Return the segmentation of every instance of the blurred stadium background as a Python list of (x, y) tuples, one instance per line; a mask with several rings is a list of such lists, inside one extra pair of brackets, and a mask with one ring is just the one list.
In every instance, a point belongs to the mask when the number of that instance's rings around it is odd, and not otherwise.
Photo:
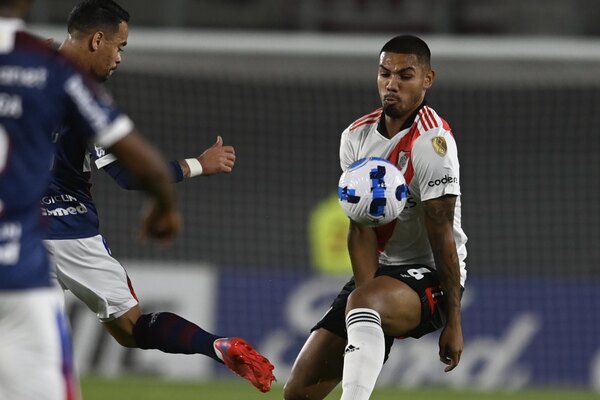
[[(340, 133), (352, 121), (379, 106), (375, 82), (378, 50), (393, 35), (410, 31), (421, 35), (430, 43), (437, 80), (428, 101), (453, 127), (461, 156), (464, 228), (469, 237), (468, 278), (463, 307), (466, 348), (460, 368), (445, 376), (437, 359), (437, 334), (418, 341), (398, 341), (379, 379), (380, 387), (419, 388), (428, 386), (496, 390), (519, 390), (544, 387), (600, 392), (600, 191), (598, 187), (600, 172), (600, 2), (593, 0), (308, 0), (292, 2), (273, 0), (178, 0), (160, 1), (124, 0), (119, 2), (131, 12), (130, 38), (120, 70), (107, 85), (137, 125), (171, 160), (194, 156), (212, 144), (218, 134), (236, 148), (237, 162), (232, 175), (196, 179), (176, 186), (185, 219), (185, 234), (167, 250), (136, 241), (136, 230), (143, 197), (122, 191), (102, 173), (96, 173), (94, 190), (102, 220), (102, 230), (114, 254), (129, 271), (145, 309), (173, 309), (216, 333), (246, 337), (274, 362), (279, 382), (284, 383), (292, 363), (312, 324), (320, 318), (350, 272), (345, 251), (345, 223), (333, 197), (339, 176), (338, 147)], [(122, 349), (101, 331), (91, 312), (71, 299), (69, 307), (75, 338), (76, 363), (82, 374), (115, 377), (127, 374), (207, 381), (229, 377), (228, 372), (206, 359)], [(75, 0), (37, 0), (31, 22), (37, 32), (61, 42), (65, 35), (64, 21)]]

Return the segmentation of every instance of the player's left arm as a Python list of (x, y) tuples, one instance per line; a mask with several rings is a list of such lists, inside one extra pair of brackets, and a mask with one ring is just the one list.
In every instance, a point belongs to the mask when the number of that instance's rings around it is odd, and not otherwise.
[(439, 340), (439, 356), (441, 361), (447, 365), (444, 371), (449, 372), (458, 365), (464, 346), (461, 322), (461, 274), (454, 233), (455, 211), (457, 198), (460, 194), (460, 172), (456, 142), (450, 131), (441, 127), (423, 134), (413, 145), (413, 164), (424, 212), (424, 221), (440, 282), (444, 295), (447, 319), (446, 325), (442, 330)]
[[(215, 144), (196, 157), (177, 161), (171, 161), (169, 164), (173, 183), (181, 182), (185, 178), (189, 178), (197, 176), (208, 176), (220, 173), (231, 173), (235, 162), (235, 149), (231, 146), (224, 146), (222, 138), (218, 136)], [(102, 155), (103, 149), (95, 147), (96, 166), (102, 169), (107, 173), (123, 188), (129, 190), (140, 190), (141, 188), (139, 184), (125, 168), (110, 154)]]
[[(120, 161), (115, 159), (110, 161), (110, 163), (97, 167), (100, 168), (113, 178), (114, 181), (122, 188), (128, 190), (142, 190), (142, 186), (128, 170), (123, 167)], [(183, 181), (183, 173), (178, 161), (170, 161), (168, 164), (171, 177), (171, 182), (176, 183)], [(113, 156), (109, 154), (108, 157), (112, 158)]]
[(444, 295), (444, 302), (446, 309), (447, 321), (439, 339), (439, 360), (448, 365), (444, 371), (449, 372), (458, 365), (464, 346), (461, 321), (461, 298), (460, 269), (453, 229), (456, 195), (444, 195), (444, 196), (423, 202), (425, 223), (440, 282)]

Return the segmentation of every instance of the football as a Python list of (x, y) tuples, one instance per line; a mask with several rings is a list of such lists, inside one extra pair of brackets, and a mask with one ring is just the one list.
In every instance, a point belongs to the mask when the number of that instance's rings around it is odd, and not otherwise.
[(406, 203), (408, 189), (403, 175), (398, 168), (387, 160), (382, 158), (370, 157), (355, 162), (340, 176), (338, 187), (338, 196), (339, 202), (346, 215), (355, 222), (362, 225), (373, 227), (384, 225), (398, 218)]

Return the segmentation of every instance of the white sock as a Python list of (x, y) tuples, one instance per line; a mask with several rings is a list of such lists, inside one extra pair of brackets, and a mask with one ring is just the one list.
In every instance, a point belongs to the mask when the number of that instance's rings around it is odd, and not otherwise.
[(346, 318), (348, 340), (344, 356), (344, 360), (342, 384), (343, 391), (341, 400), (368, 400), (372, 392), (383, 365), (385, 350), (385, 341), (379, 314), (375, 310), (364, 308), (358, 308), (350, 311)]

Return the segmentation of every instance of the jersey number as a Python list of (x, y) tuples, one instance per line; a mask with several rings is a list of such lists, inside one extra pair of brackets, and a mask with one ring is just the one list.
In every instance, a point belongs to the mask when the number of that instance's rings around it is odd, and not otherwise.
[(410, 275), (415, 279), (417, 280), (421, 280), (424, 276), (425, 273), (431, 273), (431, 271), (427, 268), (426, 268), (422, 267), (424, 268), (412, 269), (408, 269), (407, 272)]

